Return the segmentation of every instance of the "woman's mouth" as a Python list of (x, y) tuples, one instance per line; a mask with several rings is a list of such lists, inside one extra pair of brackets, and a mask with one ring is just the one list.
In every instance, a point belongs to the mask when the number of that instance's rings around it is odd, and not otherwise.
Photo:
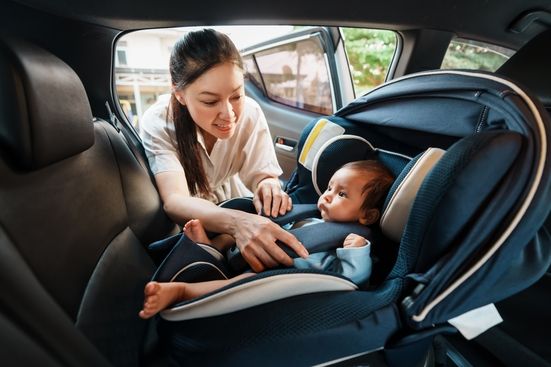
[(223, 132), (226, 132), (231, 130), (232, 128), (232, 123), (228, 123), (226, 124), (214, 124), (214, 127), (219, 130)]

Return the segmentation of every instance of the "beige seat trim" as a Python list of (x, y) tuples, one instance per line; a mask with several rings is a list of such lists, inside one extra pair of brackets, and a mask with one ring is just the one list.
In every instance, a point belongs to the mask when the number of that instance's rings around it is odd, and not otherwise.
[(384, 235), (396, 242), (400, 242), (413, 203), (419, 189), (426, 176), (443, 155), (445, 151), (439, 148), (428, 148), (417, 161), (400, 184), (392, 196), (387, 207), (381, 217), (380, 225)]

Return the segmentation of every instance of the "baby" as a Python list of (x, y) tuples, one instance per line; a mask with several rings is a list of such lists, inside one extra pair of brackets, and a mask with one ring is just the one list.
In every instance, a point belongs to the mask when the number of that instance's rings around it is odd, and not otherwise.
[[(380, 214), (380, 208), (393, 181), (393, 176), (383, 165), (373, 160), (363, 160), (348, 163), (335, 172), (329, 182), (327, 189), (320, 197), (317, 204), (323, 221), (344, 222), (352, 222), (356, 221), (364, 225), (371, 225), (378, 221)], [(361, 236), (351, 233), (344, 239), (343, 247), (333, 251), (310, 254), (307, 259), (298, 258), (294, 260), (294, 266), (298, 268), (312, 268), (337, 272), (347, 277), (357, 284), (365, 283), (371, 274), (370, 241)], [(141, 318), (149, 318), (170, 305), (177, 302), (201, 296), (241, 279), (255, 275), (254, 273), (245, 273), (229, 279), (219, 280), (195, 283), (173, 282), (162, 283), (156, 282), (150, 282), (144, 287), (145, 298), (143, 309), (138, 313)], [(187, 237), (198, 243), (212, 244), (218, 248), (227, 246), (227, 238), (210, 240), (199, 220), (189, 220), (183, 228)], [(300, 222), (296, 225), (309, 225), (304, 223)], [(316, 218), (305, 222), (315, 222)]]

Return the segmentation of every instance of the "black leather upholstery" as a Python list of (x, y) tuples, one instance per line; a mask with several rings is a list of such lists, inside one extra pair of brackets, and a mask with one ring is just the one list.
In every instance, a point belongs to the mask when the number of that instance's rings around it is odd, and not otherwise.
[(546, 76), (549, 75), (549, 66), (551, 62), (551, 29), (541, 33), (525, 45), (495, 72), (497, 73), (506, 76), (526, 87), (537, 96), (547, 109), (551, 109), (551, 84)]
[(93, 145), (94, 137), (92, 123), (92, 116), (86, 93), (75, 72), (60, 60), (47, 52), (37, 52), (34, 47), (23, 42), (8, 39), (3, 41), (0, 50), (0, 142), (5, 155), (15, 167), (25, 170), (38, 169), (83, 151)]
[[(173, 233), (175, 226), (164, 214), (160, 199), (148, 173), (139, 163), (114, 128), (104, 121), (92, 121), (89, 103), (79, 78), (65, 63), (43, 50), (23, 42), (8, 40), (0, 45), (0, 195), (0, 226), (7, 234), (0, 238), (1, 249), (12, 248), (11, 252), (2, 258), (2, 263), (11, 263), (16, 256), (22, 265), (14, 269), (27, 272), (26, 278), (7, 271), (2, 282), (11, 296), (3, 306), (27, 328), (49, 330), (47, 319), (61, 320), (73, 325), (74, 330), (68, 329), (42, 341), (51, 349), (64, 345), (75, 350), (76, 365), (95, 365), (94, 359), (79, 349), (91, 350), (83, 345), (89, 340), (107, 360), (117, 366), (139, 366), (148, 323), (137, 317), (143, 298), (143, 287), (156, 268), (146, 249), (147, 244)], [(39, 304), (28, 304), (32, 300)]]

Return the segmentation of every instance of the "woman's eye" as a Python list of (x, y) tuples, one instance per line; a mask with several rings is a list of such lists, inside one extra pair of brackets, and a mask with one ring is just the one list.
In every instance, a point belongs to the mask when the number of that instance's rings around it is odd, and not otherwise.
[(202, 103), (208, 106), (213, 106), (218, 102), (216, 101), (202, 101)]
[(238, 100), (241, 99), (242, 96), (240, 95), (236, 95), (238, 96), (234, 96), (230, 99), (234, 100)]

